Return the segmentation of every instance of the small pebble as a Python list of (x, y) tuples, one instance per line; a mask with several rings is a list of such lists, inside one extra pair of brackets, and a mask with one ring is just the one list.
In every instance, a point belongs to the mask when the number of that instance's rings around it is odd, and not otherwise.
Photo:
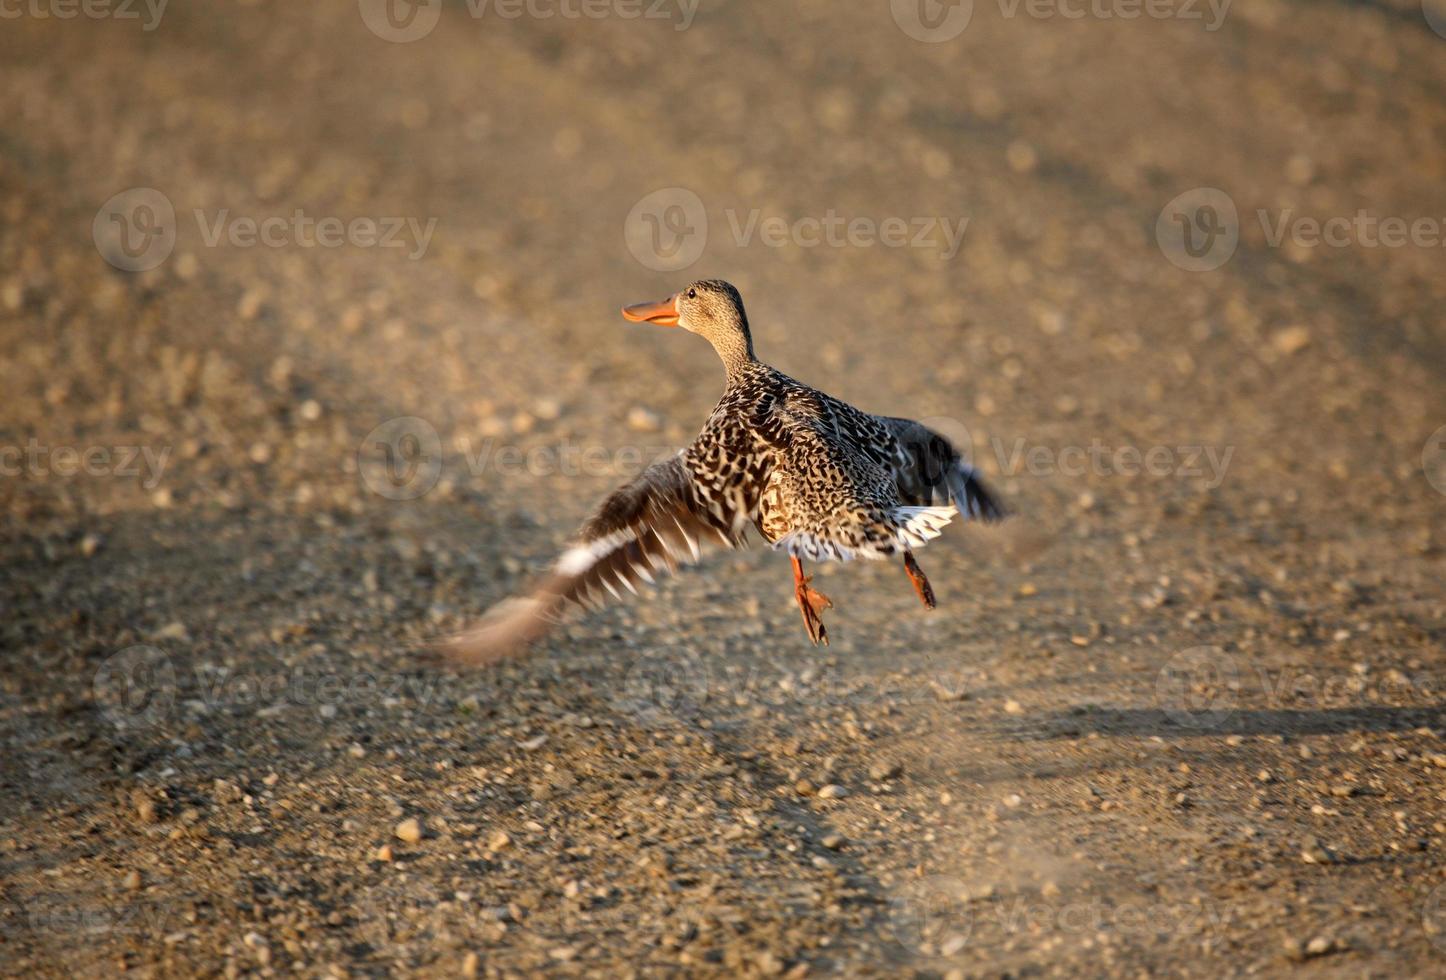
[(1311, 334), (1308, 328), (1303, 326), (1293, 326), (1279, 330), (1272, 335), (1272, 342), (1276, 350), (1283, 355), (1293, 355), (1310, 344), (1311, 340)]
[(939, 952), (942, 957), (953, 957), (964, 949), (968, 945), (968, 940), (967, 936), (960, 934), (954, 934), (945, 939), (939, 946)]
[(1305, 863), (1322, 865), (1334, 863), (1335, 859), (1334, 852), (1313, 838), (1309, 838), (1303, 842), (1301, 850), (1301, 858)]
[(627, 415), (626, 423), (631, 430), (639, 432), (655, 432), (662, 428), (662, 420), (658, 414), (640, 406), (634, 406)]
[(422, 839), (423, 833), (420, 821), (415, 818), (408, 818), (397, 824), (395, 830), (395, 836), (400, 840), (406, 843), (417, 843)]
[(869, 778), (875, 781), (884, 781), (896, 778), (903, 774), (903, 766), (897, 762), (884, 762), (875, 762), (868, 771)]

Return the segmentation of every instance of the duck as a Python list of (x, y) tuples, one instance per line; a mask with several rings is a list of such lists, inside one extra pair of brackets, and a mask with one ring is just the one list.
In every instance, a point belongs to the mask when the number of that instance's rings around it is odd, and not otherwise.
[(686, 330), (710, 342), (727, 375), (723, 395), (690, 445), (654, 463), (606, 497), (532, 589), (493, 607), (472, 627), (443, 642), (450, 655), (472, 663), (488, 663), (528, 647), (573, 608), (593, 609), (654, 583), (656, 576), (701, 560), (704, 544), (742, 548), (754, 531), (792, 563), (794, 597), (811, 643), (828, 645), (828, 635), (822, 617), (833, 601), (813, 587), (804, 562), (897, 559), (925, 609), (936, 608), (936, 594), (914, 555), (956, 517), (984, 522), (1000, 521), (1006, 511), (955, 444), (913, 419), (869, 414), (781, 372), (757, 358), (740, 291), (726, 281), (705, 278), (661, 300), (625, 306), (621, 315), (630, 322)]

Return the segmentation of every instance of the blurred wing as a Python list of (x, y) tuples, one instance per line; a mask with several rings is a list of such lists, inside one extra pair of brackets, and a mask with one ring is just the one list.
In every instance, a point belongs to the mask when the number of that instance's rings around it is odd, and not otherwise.
[(637, 585), (654, 582), (654, 575), (700, 559), (702, 542), (716, 540), (731, 548), (742, 543), (728, 528), (737, 526), (711, 504), (680, 453), (647, 469), (631, 482), (613, 492), (580, 531), (572, 546), (557, 560), (543, 582), (529, 595), (509, 599), (493, 607), (476, 626), (446, 642), (445, 649), (456, 658), (475, 664), (491, 662), (518, 651), (524, 645), (541, 637), (573, 603), (591, 609), (626, 593), (637, 593)]
[(915, 421), (901, 418), (878, 417), (900, 446), (894, 466), (895, 477), (900, 499), (905, 505), (928, 506), (952, 503), (964, 518), (992, 522), (1003, 518), (1007, 513), (953, 445), (947, 439)]

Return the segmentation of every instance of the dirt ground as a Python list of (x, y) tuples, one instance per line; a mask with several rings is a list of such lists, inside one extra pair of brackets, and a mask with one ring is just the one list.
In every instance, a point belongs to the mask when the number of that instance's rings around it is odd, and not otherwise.
[[(28, 0), (0, 11), (0, 975), (389, 975), (1446, 976), (1446, 384), (1446, 18), (1405, 1), (1151, 5), (986, 1), (957, 5), (726, 0), (472, 5), (256, 0), (110, 8)], [(808, 646), (785, 560), (764, 548), (713, 557), (641, 598), (570, 622), (527, 659), (472, 673), (435, 663), (425, 646), (528, 581), (610, 487), (695, 433), (723, 385), (717, 359), (698, 337), (622, 322), (616, 309), (708, 275), (740, 286), (762, 358), (868, 410), (930, 419), (962, 439), (1015, 515), (1002, 527), (956, 527), (920, 554), (941, 602), (926, 614), (892, 563), (821, 567), (832, 647)]]

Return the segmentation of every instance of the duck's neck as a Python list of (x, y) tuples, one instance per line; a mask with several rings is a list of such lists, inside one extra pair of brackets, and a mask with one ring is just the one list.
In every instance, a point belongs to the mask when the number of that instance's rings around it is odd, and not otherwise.
[(745, 323), (742, 327), (723, 332), (708, 338), (724, 365), (727, 375), (731, 379), (741, 376), (756, 360), (750, 335)]

